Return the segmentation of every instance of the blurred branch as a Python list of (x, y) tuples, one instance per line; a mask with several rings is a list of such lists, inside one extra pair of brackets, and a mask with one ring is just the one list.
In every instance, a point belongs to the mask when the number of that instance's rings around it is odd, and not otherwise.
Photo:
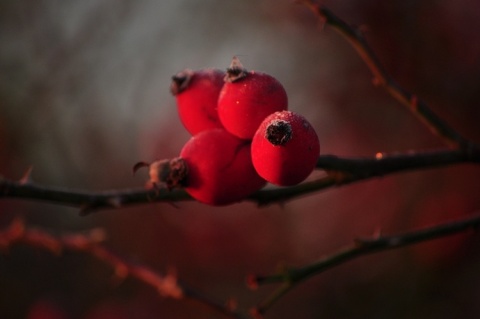
[[(291, 187), (279, 187), (258, 191), (247, 199), (261, 205), (283, 202), (329, 188), (348, 184), (376, 177), (384, 176), (402, 171), (441, 167), (449, 165), (464, 163), (480, 163), (480, 149), (472, 148), (468, 150), (460, 149), (402, 153), (388, 154), (378, 153), (374, 158), (344, 158), (332, 155), (325, 155), (318, 157), (317, 168), (325, 170), (329, 175), (317, 180), (305, 182)], [(192, 199), (184, 190), (176, 190), (170, 191), (165, 188), (115, 190), (99, 192), (88, 192), (76, 190), (61, 189), (39, 185), (24, 177), (19, 181), (13, 181), (0, 177), (0, 198), (19, 198), (31, 200), (39, 200), (69, 206), (78, 207), (84, 215), (100, 209), (121, 208), (126, 206), (159, 202), (173, 203)]]
[(282, 286), (256, 308), (256, 312), (262, 314), (285, 294), (296, 286), (301, 282), (334, 267), (347, 262), (361, 256), (393, 249), (415, 244), (451, 235), (469, 230), (476, 230), (480, 223), (480, 213), (472, 216), (417, 230), (389, 236), (378, 236), (371, 238), (355, 240), (352, 245), (305, 267), (286, 269), (280, 273), (268, 276), (251, 276), (248, 281), (252, 288), (262, 285), (274, 283), (283, 283)]
[(161, 296), (176, 299), (188, 298), (199, 302), (229, 317), (236, 318), (245, 318), (245, 316), (236, 311), (229, 303), (222, 303), (214, 300), (178, 281), (176, 275), (173, 271), (164, 275), (162, 275), (141, 264), (131, 262), (107, 248), (101, 244), (105, 239), (105, 235), (103, 231), (99, 229), (93, 230), (85, 234), (72, 234), (60, 236), (55, 236), (43, 230), (34, 228), (27, 228), (21, 220), (15, 220), (4, 230), (0, 232), (0, 249), (4, 251), (11, 247), (14, 244), (20, 243), (50, 251), (55, 254), (59, 254), (64, 250), (81, 251), (94, 257), (111, 266), (114, 270), (115, 275), (120, 279), (130, 276), (154, 288)]
[(450, 144), (465, 149), (471, 147), (471, 142), (463, 137), (432, 111), (425, 102), (415, 95), (402, 88), (387, 72), (382, 65), (376, 55), (368, 44), (360, 29), (349, 25), (324, 6), (317, 3), (313, 0), (297, 0), (297, 2), (305, 5), (325, 24), (327, 24), (344, 37), (354, 48), (370, 70), (374, 77), (374, 84), (381, 86), (393, 97), (408, 108), (415, 114), (436, 134), (444, 138)]

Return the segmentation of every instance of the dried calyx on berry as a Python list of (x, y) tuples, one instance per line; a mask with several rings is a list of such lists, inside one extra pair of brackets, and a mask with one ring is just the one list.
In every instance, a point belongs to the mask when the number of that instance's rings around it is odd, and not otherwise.
[(160, 185), (164, 184), (168, 190), (173, 190), (171, 189), (185, 187), (186, 182), (188, 174), (188, 167), (185, 161), (181, 157), (177, 157), (172, 159), (168, 159), (158, 160), (150, 164), (144, 162), (140, 162), (134, 165), (133, 169), (134, 173), (139, 169), (143, 167), (149, 167), (149, 172), (150, 182), (153, 186), (157, 187)]
[(267, 126), (265, 134), (265, 138), (269, 141), (274, 145), (285, 145), (292, 137), (292, 127), (286, 120), (274, 120)]
[(320, 147), (318, 137), (315, 131), (309, 122), (302, 116), (296, 113), (288, 111), (276, 112), (266, 117), (259, 127), (253, 138), (251, 146), (252, 161), (255, 168), (259, 175), (271, 183), (281, 186), (289, 186), (297, 184), (306, 179), (313, 170), (319, 155)]
[(288, 99), (287, 94), (283, 86), (277, 79), (270, 75), (262, 72), (251, 71), (247, 71), (240, 62), (238, 58), (234, 57), (225, 77), (223, 86), (218, 98), (217, 108), (219, 119), (224, 128), (231, 134), (245, 140), (251, 140), (260, 124), (266, 116), (275, 112), (288, 109)]
[(245, 78), (248, 74), (248, 72), (246, 68), (244, 68), (237, 56), (233, 57), (232, 61), (229, 67), (227, 68), (226, 73), (224, 80), (226, 82), (230, 82), (230, 83), (241, 80), (241, 79)]
[(185, 90), (188, 86), (194, 74), (194, 71), (190, 69), (185, 69), (185, 70), (178, 72), (176, 75), (172, 76), (172, 82), (170, 86), (170, 90), (173, 95), (176, 95), (180, 93)]
[(171, 93), (175, 96), (179, 117), (183, 125), (191, 135), (207, 130), (217, 128), (223, 128), (218, 116), (217, 107), (217, 103), (219, 95), (224, 83), (225, 72), (218, 69), (207, 68), (198, 70), (185, 69), (173, 76), (170, 88)]
[(164, 160), (157, 161), (151, 164), (149, 168), (150, 181), (158, 181), (164, 183), (169, 190), (176, 188), (184, 187), (185, 185), (188, 174), (188, 167), (185, 161), (181, 157), (176, 157), (176, 158)]

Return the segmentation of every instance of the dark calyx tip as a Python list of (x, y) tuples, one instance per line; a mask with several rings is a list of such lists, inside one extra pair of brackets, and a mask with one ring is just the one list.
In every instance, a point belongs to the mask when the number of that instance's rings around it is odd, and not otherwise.
[(182, 71), (173, 76), (172, 77), (172, 82), (170, 86), (170, 90), (173, 95), (177, 95), (183, 91), (188, 87), (191, 80), (194, 74), (193, 70), (188, 69), (186, 69)]
[(267, 127), (265, 136), (267, 140), (271, 143), (276, 146), (281, 146), (286, 144), (292, 137), (292, 128), (289, 122), (282, 120), (273, 120)]
[(224, 77), (225, 82), (233, 82), (238, 81), (244, 78), (248, 75), (248, 71), (244, 68), (237, 56), (233, 57), (232, 61), (229, 67), (226, 72), (225, 79)]
[(188, 167), (186, 162), (182, 158), (178, 157), (170, 160), (167, 170), (161, 173), (160, 179), (166, 183), (168, 189), (179, 188), (185, 186), (187, 178), (188, 172)]
[(150, 165), (150, 179), (155, 185), (158, 181), (164, 183), (169, 190), (176, 188), (184, 187), (187, 179), (188, 171), (188, 167), (186, 162), (182, 158), (178, 157), (177, 158), (161, 160), (155, 162)]

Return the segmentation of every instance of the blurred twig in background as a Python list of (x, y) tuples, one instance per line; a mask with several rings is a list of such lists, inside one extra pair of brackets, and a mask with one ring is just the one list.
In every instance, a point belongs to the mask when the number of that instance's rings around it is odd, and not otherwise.
[(130, 261), (109, 249), (102, 244), (106, 236), (103, 230), (96, 229), (84, 234), (72, 234), (55, 236), (44, 230), (38, 228), (28, 227), (20, 220), (14, 220), (8, 227), (0, 232), (0, 248), (4, 251), (8, 249), (15, 244), (23, 244), (47, 250), (55, 254), (59, 254), (63, 251), (68, 250), (82, 252), (92, 256), (111, 266), (117, 279), (122, 280), (129, 276), (135, 278), (152, 287), (163, 297), (178, 299), (182, 299), (187, 298), (195, 300), (221, 313), (233, 318), (243, 318), (242, 314), (236, 312), (233, 306), (235, 302), (218, 302), (178, 281), (176, 273), (173, 270), (164, 275), (157, 272), (144, 265)]
[(282, 283), (284, 284), (267, 299), (256, 307), (256, 312), (263, 313), (267, 310), (286, 293), (305, 280), (321, 273), (331, 268), (342, 264), (364, 255), (385, 251), (443, 237), (470, 230), (476, 230), (480, 224), (480, 215), (475, 214), (465, 218), (444, 223), (418, 230), (407, 232), (400, 234), (385, 236), (380, 234), (371, 238), (359, 238), (355, 240), (353, 245), (323, 258), (316, 262), (300, 268), (289, 268), (275, 275), (263, 276), (253, 276), (249, 277), (248, 281), (250, 285), (254, 289), (260, 285), (275, 283)]
[(425, 102), (415, 95), (409, 92), (399, 85), (388, 73), (382, 65), (374, 52), (368, 44), (360, 29), (351, 26), (335, 15), (327, 8), (319, 4), (313, 0), (297, 0), (297, 2), (303, 4), (313, 11), (321, 21), (340, 33), (353, 47), (371, 71), (374, 77), (373, 83), (382, 87), (393, 97), (401, 103), (406, 106), (426, 124), (435, 133), (446, 140), (449, 144), (467, 149), (473, 147), (472, 142), (461, 136), (457, 131), (452, 128), (441, 118), (432, 111)]

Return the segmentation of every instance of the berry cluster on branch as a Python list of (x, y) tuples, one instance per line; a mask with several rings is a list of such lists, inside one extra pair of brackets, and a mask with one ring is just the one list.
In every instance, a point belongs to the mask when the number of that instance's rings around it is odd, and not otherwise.
[(308, 121), (301, 115), (288, 110), (288, 96), (281, 83), (269, 74), (246, 70), (236, 56), (224, 74), (216, 69), (205, 69), (194, 71), (187, 68), (172, 77), (171, 91), (176, 97), (178, 113), (184, 128), (193, 135), (182, 148), (179, 157), (169, 160), (159, 160), (152, 163), (139, 162), (134, 167), (134, 171), (143, 166), (149, 166), (150, 181), (155, 188), (165, 184), (168, 190), (182, 188), (197, 201), (214, 206), (227, 205), (244, 200), (262, 188), (268, 182), (280, 186), (290, 186), (298, 184), (307, 178), (315, 167), (320, 151), (320, 145), (316, 132)]
[[(12, 198), (47, 201), (61, 205), (77, 207), (84, 215), (102, 209), (117, 209), (131, 205), (195, 200), (212, 205), (226, 205), (241, 201), (253, 201), (260, 205), (281, 203), (326, 189), (409, 170), (417, 170), (469, 163), (480, 164), (480, 146), (461, 135), (431, 110), (423, 100), (398, 85), (385, 70), (359, 30), (346, 23), (327, 8), (312, 0), (297, 0), (312, 11), (322, 23), (334, 29), (350, 43), (373, 74), (375, 84), (382, 88), (421, 119), (431, 130), (448, 144), (444, 149), (391, 154), (379, 153), (372, 157), (356, 158), (344, 158), (333, 155), (319, 155), (320, 148), (317, 135), (307, 120), (300, 115), (289, 111), (286, 92), (278, 81), (266, 73), (247, 71), (236, 58), (226, 72), (217, 69), (185, 70), (175, 75), (172, 80), (171, 91), (175, 96), (181, 121), (192, 137), (181, 150), (178, 158), (137, 164), (134, 170), (148, 165), (151, 181), (157, 187), (96, 192), (62, 189), (39, 185), (30, 180), (30, 170), (19, 182), (0, 177), (0, 198)], [(42, 230), (29, 228), (20, 222), (14, 222), (9, 228), (0, 232), (0, 248), (7, 248), (11, 245), (21, 243), (56, 252), (67, 249), (86, 252), (112, 265), (118, 276), (132, 276), (158, 289), (162, 295), (177, 298), (189, 297), (208, 305), (231, 318), (244, 318), (245, 314), (230, 306), (215, 301), (179, 282), (173, 274), (162, 275), (144, 266), (135, 265), (101, 245), (103, 233), (96, 231), (89, 235), (55, 237)], [(261, 316), (286, 293), (302, 282), (333, 267), (364, 255), (405, 246), (478, 228), (480, 216), (472, 216), (430, 227), (391, 236), (379, 236), (367, 239), (358, 239), (350, 246), (303, 267), (291, 268), (269, 275), (254, 275), (247, 277), (250, 288), (276, 283), (281, 287), (255, 307), (251, 314)], [(325, 171), (325, 176), (309, 181), (304, 181), (313, 169)], [(279, 187), (263, 188), (267, 181)]]

